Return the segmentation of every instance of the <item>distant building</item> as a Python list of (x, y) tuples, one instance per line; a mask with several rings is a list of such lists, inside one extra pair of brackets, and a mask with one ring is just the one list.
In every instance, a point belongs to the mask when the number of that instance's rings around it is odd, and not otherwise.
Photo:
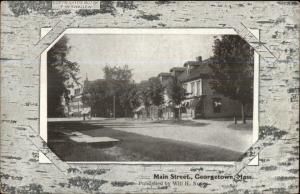
[(170, 72), (173, 77), (177, 77), (181, 74), (186, 71), (186, 68), (184, 67), (174, 67), (170, 69)]
[[(82, 102), (82, 97), (84, 86), (84, 85), (80, 80), (76, 80), (71, 77), (65, 82), (68, 92), (67, 90), (67, 101), (64, 97), (63, 106), (64, 104), (64, 110), (65, 116), (70, 117), (80, 117), (90, 115), (91, 107), (84, 105), (83, 100)], [(87, 81), (86, 79), (85, 83)]]
[(162, 84), (165, 89), (164, 90), (164, 105), (167, 106), (168, 106), (169, 100), (169, 98), (167, 92), (167, 88), (166, 88), (171, 78), (172, 80), (172, 75), (173, 74), (169, 73), (163, 72), (165, 73), (160, 73), (158, 76), (158, 77)]
[(163, 99), (164, 97), (164, 103), (161, 108), (162, 108), (162, 117), (166, 119), (169, 119), (174, 117), (173, 112), (171, 108), (171, 101), (169, 97), (167, 92), (167, 88), (168, 82), (172, 79), (173, 75), (172, 73), (163, 72), (165, 73), (159, 73), (158, 77), (162, 84), (164, 88)]
[(133, 110), (134, 118), (135, 119), (145, 119), (147, 118), (147, 114), (146, 109), (144, 105), (142, 105)]

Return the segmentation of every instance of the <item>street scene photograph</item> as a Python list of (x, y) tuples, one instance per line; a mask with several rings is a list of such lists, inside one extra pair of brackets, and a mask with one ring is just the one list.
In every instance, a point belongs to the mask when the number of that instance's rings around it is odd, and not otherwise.
[(254, 51), (247, 42), (238, 35), (228, 34), (64, 34), (47, 53), (47, 143), (50, 148), (61, 160), (71, 162), (172, 162), (239, 161), (253, 142)]

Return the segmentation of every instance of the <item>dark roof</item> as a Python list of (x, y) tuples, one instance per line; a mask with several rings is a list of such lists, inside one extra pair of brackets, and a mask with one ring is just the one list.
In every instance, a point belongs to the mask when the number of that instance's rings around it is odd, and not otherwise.
[(203, 62), (199, 61), (188, 61), (184, 63), (184, 67), (187, 67), (189, 65), (194, 66), (198, 66)]
[(213, 64), (216, 60), (211, 57), (212, 58), (209, 58), (205, 60), (203, 60), (201, 64)]
[(175, 71), (185, 71), (185, 67), (174, 67), (170, 69), (170, 72)]
[(158, 76), (171, 76), (171, 74), (166, 72), (161, 72), (163, 73), (159, 73)]
[(210, 58), (201, 62), (197, 61), (190, 61), (185, 63), (185, 64), (188, 63), (196, 64), (198, 65), (190, 70), (190, 74), (186, 74), (188, 73), (186, 71), (182, 73), (178, 76), (178, 78), (181, 82), (185, 82), (194, 80), (200, 78), (207, 78), (210, 73), (211, 73), (211, 69), (209, 65), (213, 63), (213, 60)]

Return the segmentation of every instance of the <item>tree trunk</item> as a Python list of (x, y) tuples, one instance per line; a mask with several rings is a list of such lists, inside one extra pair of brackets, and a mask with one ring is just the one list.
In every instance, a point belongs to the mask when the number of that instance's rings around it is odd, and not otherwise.
[(242, 118), (243, 124), (246, 124), (246, 121), (244, 108), (245, 104), (243, 102), (242, 104)]

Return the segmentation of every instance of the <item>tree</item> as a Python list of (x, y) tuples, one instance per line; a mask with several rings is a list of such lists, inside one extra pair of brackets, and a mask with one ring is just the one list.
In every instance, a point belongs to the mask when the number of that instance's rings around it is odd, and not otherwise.
[(160, 106), (164, 101), (163, 94), (164, 90), (163, 86), (160, 81), (159, 78), (155, 77), (150, 77), (148, 83), (149, 81), (148, 93), (152, 104), (156, 106)]
[(150, 102), (152, 106), (150, 109), (150, 114), (152, 118), (152, 119), (156, 117), (159, 118), (161, 117), (162, 111), (160, 105), (162, 105), (164, 102), (164, 95), (163, 97), (164, 90), (163, 86), (161, 82), (158, 77), (152, 77), (148, 79), (149, 85), (148, 90), (149, 90), (148, 92), (150, 100)]
[(127, 100), (128, 98), (128, 102), (131, 109), (132, 110), (140, 106), (141, 105), (138, 98), (138, 89), (136, 84), (134, 82), (132, 85), (131, 83), (129, 90)]
[(246, 123), (245, 114), (245, 105), (253, 102), (253, 84), (254, 62), (254, 52), (248, 43), (239, 36), (235, 35), (223, 35), (221, 39), (216, 39), (214, 43), (213, 50), (213, 55), (214, 63), (210, 66), (212, 70), (212, 80), (210, 83), (213, 89), (218, 92), (234, 100), (238, 100), (241, 104), (242, 117), (243, 123)]
[(105, 79), (108, 87), (109, 96), (110, 96), (115, 99), (114, 105), (116, 108), (115, 110), (118, 115), (127, 117), (128, 113), (132, 111), (132, 107), (130, 107), (131, 90), (133, 89), (132, 72), (131, 68), (130, 70), (127, 64), (121, 67), (119, 66), (107, 66), (109, 65), (105, 66), (103, 70), (105, 75)]
[(151, 104), (150, 89), (150, 84), (148, 80), (143, 80), (145, 81), (141, 81), (137, 86), (137, 93), (139, 100), (140, 104), (143, 104), (145, 107), (146, 113), (148, 118), (150, 114), (149, 112), (149, 108)]
[(129, 82), (132, 81), (132, 71), (133, 70), (129, 69), (128, 65), (124, 65), (123, 67), (116, 66), (112, 66), (106, 65), (103, 70), (104, 71), (105, 79), (108, 80), (113, 80), (125, 82)]
[(104, 74), (105, 79), (101, 79), (91, 82), (86, 82), (84, 89), (83, 96), (84, 103), (89, 104), (92, 108), (92, 113), (101, 116), (109, 117), (113, 113), (118, 117), (124, 117), (131, 116), (132, 110), (138, 106), (137, 89), (135, 84), (132, 79), (132, 71), (127, 65), (121, 66), (113, 66), (107, 65), (103, 68)]
[(149, 109), (151, 105), (158, 107), (164, 103), (164, 99), (163, 94), (164, 90), (163, 86), (160, 81), (157, 77), (152, 77), (147, 80), (145, 80), (138, 84), (138, 88), (137, 94), (139, 97), (139, 99), (140, 103), (144, 105), (146, 110), (147, 116), (148, 117), (150, 116), (150, 112)]
[(106, 111), (108, 107), (108, 104), (106, 103), (100, 103), (106, 101), (106, 97), (105, 92), (107, 91), (106, 84), (105, 80), (99, 79), (100, 80), (90, 81), (86, 80), (84, 83), (84, 87), (82, 95), (82, 100), (83, 104), (88, 106), (91, 107), (91, 114), (94, 115), (101, 116), (105, 116), (106, 114), (105, 110)]
[(174, 107), (173, 106), (174, 113), (176, 117), (180, 118), (180, 113), (177, 113), (177, 111), (175, 111), (175, 106), (180, 106), (181, 103), (184, 98), (185, 94), (185, 90), (180, 82), (177, 78), (178, 77), (171, 77), (173, 78), (169, 80), (167, 84), (167, 92), (168, 96), (170, 99)]
[(48, 117), (58, 117), (63, 116), (62, 98), (65, 98), (66, 103), (68, 103), (67, 85), (65, 85), (65, 81), (71, 78), (76, 81), (78, 80), (77, 73), (79, 70), (78, 64), (67, 60), (66, 56), (71, 48), (67, 45), (68, 39), (64, 36), (48, 51), (47, 60), (47, 85), (48, 83), (47, 90), (47, 101), (48, 105), (47, 109), (48, 113)]

